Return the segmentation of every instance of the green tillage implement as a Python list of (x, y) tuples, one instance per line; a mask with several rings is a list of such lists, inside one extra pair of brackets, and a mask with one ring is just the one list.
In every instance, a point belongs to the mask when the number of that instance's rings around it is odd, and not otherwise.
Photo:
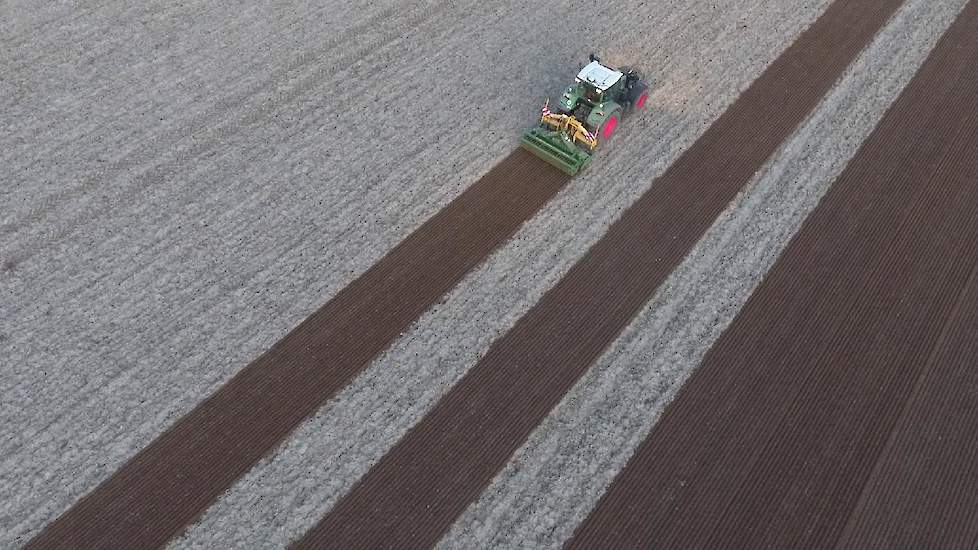
[(563, 172), (572, 176), (588, 165), (593, 156), (573, 142), (566, 132), (545, 128), (541, 125), (530, 129), (523, 136), (521, 142), (522, 146), (537, 156)]
[(648, 84), (642, 81), (638, 72), (632, 69), (624, 68), (617, 70), (602, 65), (599, 59), (592, 54), (589, 63), (582, 68), (571, 85), (567, 87), (556, 101), (555, 108), (551, 112), (549, 98), (543, 108), (538, 124), (524, 133), (521, 140), (522, 146), (545, 161), (571, 176), (576, 174), (590, 163), (594, 151), (600, 142), (606, 142), (614, 132), (623, 114), (644, 108), (648, 95)]

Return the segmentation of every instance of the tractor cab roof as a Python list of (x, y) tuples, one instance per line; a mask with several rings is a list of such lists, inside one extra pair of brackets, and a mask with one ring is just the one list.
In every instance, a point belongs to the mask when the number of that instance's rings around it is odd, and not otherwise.
[(577, 76), (578, 80), (592, 85), (600, 91), (605, 91), (616, 83), (624, 74), (620, 72), (601, 65), (598, 61), (592, 61), (580, 71)]

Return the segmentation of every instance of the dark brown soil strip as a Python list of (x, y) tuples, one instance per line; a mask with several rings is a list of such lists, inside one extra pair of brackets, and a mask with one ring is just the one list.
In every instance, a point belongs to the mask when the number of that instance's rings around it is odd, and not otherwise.
[(840, 0), (834, 4), (780, 56), (689, 150), (685, 152), (555, 286), (508, 333), (494, 343), (484, 358), (387, 454), (331, 512), (298, 543), (299, 547), (366, 548), (415, 548), (433, 545), (602, 351), (610, 344), (780, 143), (802, 122), (847, 66), (902, 3), (898, 0), (867, 2)]
[[(837, 542), (906, 403), (933, 352), (978, 259), (978, 91), (978, 0), (969, 4), (815, 210), (728, 330), (724, 333), (570, 543), (569, 548), (613, 547), (710, 548), (826, 548)], [(918, 518), (894, 517), (889, 521), (918, 521), (930, 529), (937, 509), (927, 509)], [(909, 463), (910, 470), (927, 469), (925, 463)], [(903, 457), (912, 462), (924, 455)]]
[(569, 179), (528, 153), (519, 150), (510, 155), (310, 317), (181, 420), (50, 525), (28, 545), (34, 548), (152, 548), (163, 544), (186, 525), (304, 419), (352, 379), (415, 320), (540, 209)]
[(971, 278), (934, 353), (865, 488), (837, 547), (846, 548), (978, 548), (978, 270), (973, 270)]

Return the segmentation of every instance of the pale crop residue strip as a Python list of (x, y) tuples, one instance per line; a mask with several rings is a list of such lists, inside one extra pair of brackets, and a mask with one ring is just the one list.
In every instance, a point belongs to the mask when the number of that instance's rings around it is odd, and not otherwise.
[(908, 0), (861, 54), (803, 125), (786, 141), (731, 204), (624, 331), (567, 394), (493, 480), (439, 542), (439, 550), (497, 547), (557, 548), (564, 543), (593, 508), (685, 381), (730, 323), (810, 213), (926, 59), (967, 1), (963, 0)]
[[(14, 242), (13, 237), (46, 221), (55, 220), (57, 229), (46, 228), (43, 236), (20, 237), (14, 256), (33, 256), (38, 248), (59, 240), (75, 231), (96, 211), (137, 203), (155, 187), (154, 183), (176, 168), (195, 165), (191, 160), (205, 157), (226, 142), (227, 137), (239, 132), (248, 125), (269, 117), (281, 105), (302, 97), (336, 67), (367, 55), (376, 55), (401, 33), (404, 25), (418, 25), (437, 17), (447, 4), (443, 3), (411, 12), (411, 19), (404, 23), (393, 16), (403, 9), (400, 5), (388, 7), (353, 26), (341, 36), (331, 36), (322, 47), (302, 54), (290, 63), (274, 69), (267, 77), (253, 84), (226, 83), (233, 92), (185, 118), (175, 127), (141, 142), (121, 159), (80, 180), (76, 185), (58, 187), (55, 191), (32, 202), (30, 210), (0, 223), (0, 241)], [(320, 66), (324, 52), (330, 52), (336, 44), (349, 41), (351, 35), (367, 41), (352, 53), (344, 55), (327, 66)], [(113, 193), (109, 195), (92, 194), (91, 190), (102, 187), (107, 177), (125, 178), (124, 182), (111, 187)], [(61, 155), (71, 143), (58, 141), (55, 149), (44, 152), (49, 156)], [(240, 73), (243, 80), (255, 74), (246, 70)], [(280, 92), (273, 101), (267, 100), (267, 95), (276, 91)], [(247, 113), (240, 117), (235, 108)], [(255, 107), (241, 108), (252, 103)], [(189, 141), (186, 136), (197, 136)]]
[(840, 0), (834, 4), (780, 56), (685, 154), (642, 196), (568, 274), (532, 308), (397, 446), (381, 460), (333, 510), (296, 545), (300, 547), (423, 547), (433, 545), (462, 511), (481, 491), (540, 421), (643, 305), (732, 199), (787, 136), (804, 120), (849, 64), (902, 3), (897, 0), (871, 3)]
[(568, 178), (523, 150), (515, 151), (269, 350), (193, 410), (28, 543), (33, 548), (119, 547), (146, 548), (162, 545), (187, 524), (305, 418), (352, 379), (419, 316), (541, 208), (566, 182)]
[[(750, 0), (722, 7), (707, 0), (675, 2), (669, 16), (653, 17), (658, 43), (636, 43), (635, 59), (644, 58), (643, 67), (653, 67), (658, 88), (650, 111), (630, 119), (610, 148), (600, 153), (597, 163), (576, 179), (521, 228), (519, 232), (426, 313), (360, 375), (293, 432), (286, 441), (235, 482), (231, 490), (208, 508), (203, 518), (170, 544), (174, 548), (283, 546), (312, 527), (426, 413), (488, 349), (493, 340), (510, 329), (640, 195), (690, 145), (785, 48), (827, 8), (831, 1), (793, 0), (775, 7), (763, 0)], [(699, 90), (684, 106), (671, 94), (690, 67), (703, 65)], [(752, 28), (767, 28), (765, 33), (721, 32), (735, 27), (745, 10), (757, 12)], [(486, 543), (476, 542), (464, 548), (486, 548)], [(657, 14), (661, 3), (645, 9)], [(670, 40), (669, 31), (686, 39)], [(676, 30), (675, 21), (688, 22)]]
[[(971, 0), (806, 223), (729, 329), (725, 332), (569, 544), (570, 548), (592, 548), (597, 542), (623, 547), (832, 547), (849, 524), (851, 541), (868, 543), (859, 547), (891, 547), (883, 529), (860, 533), (860, 522), (874, 515), (864, 510), (854, 523), (848, 521), (889, 439), (906, 446), (922, 433), (902, 432), (914, 428), (912, 415), (903, 425), (897, 424), (908, 402), (918, 408), (911, 396), (919, 380), (946, 368), (952, 375), (960, 352), (942, 350), (960, 340), (956, 310), (978, 259), (978, 106), (974, 102), (978, 88), (978, 1)], [(951, 501), (966, 504), (970, 497), (952, 497), (926, 509), (906, 503), (918, 496), (890, 492), (865, 498), (903, 498), (885, 521), (909, 526), (910, 547), (929, 547), (942, 536), (939, 516)], [(930, 467), (925, 459), (936, 455), (949, 469), (963, 466), (946, 447), (941, 451), (908, 453), (895, 460), (922, 477), (919, 487), (963, 481), (974, 494), (976, 474)], [(974, 424), (961, 420), (945, 428), (953, 433), (947, 445), (962, 442), (973, 453), (972, 436), (953, 432)], [(972, 524), (954, 531), (965, 546), (974, 532)], [(877, 474), (902, 477), (891, 463)]]

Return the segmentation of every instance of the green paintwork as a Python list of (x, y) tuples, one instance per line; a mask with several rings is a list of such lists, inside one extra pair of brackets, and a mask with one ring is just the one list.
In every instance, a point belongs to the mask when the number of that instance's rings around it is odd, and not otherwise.
[[(611, 115), (616, 114), (620, 117), (626, 112), (624, 105), (630, 105), (637, 93), (635, 86), (636, 81), (644, 90), (647, 85), (634, 77), (626, 87), (626, 78), (621, 78), (603, 93), (587, 82), (579, 80), (567, 87), (555, 101), (551, 102), (551, 109), (556, 112), (573, 114), (588, 130), (597, 135), (601, 127)], [(591, 150), (577, 144), (564, 132), (552, 130), (549, 126), (541, 123), (526, 131), (521, 140), (522, 146), (536, 155), (567, 174), (574, 175), (589, 164), (593, 154)]]
[(596, 134), (608, 117), (621, 111), (621, 107), (616, 101), (606, 101), (594, 106), (586, 118), (585, 125), (588, 129)]
[(569, 112), (575, 108), (581, 99), (582, 91), (578, 83), (567, 88), (558, 100), (560, 110), (564, 112)]
[(535, 126), (526, 132), (521, 141), (522, 146), (540, 158), (567, 174), (573, 176), (591, 162), (591, 155), (572, 141), (565, 133)]

